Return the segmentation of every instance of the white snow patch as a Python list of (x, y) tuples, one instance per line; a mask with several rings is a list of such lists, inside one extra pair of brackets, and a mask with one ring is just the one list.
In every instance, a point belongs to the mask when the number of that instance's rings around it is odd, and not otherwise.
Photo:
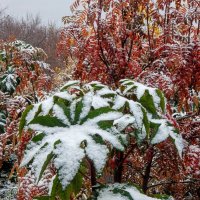
[(134, 117), (129, 114), (127, 114), (118, 119), (114, 121), (114, 125), (117, 125), (117, 129), (120, 131), (122, 131), (129, 125), (134, 123), (135, 121), (135, 117)]
[(35, 104), (33, 108), (29, 111), (26, 117), (26, 121), (27, 125), (30, 121), (32, 121), (35, 116), (35, 115), (37, 112), (39, 108), (40, 104)]
[(64, 111), (59, 105), (55, 104), (53, 107), (53, 112), (56, 118), (60, 119), (62, 122), (68, 126), (70, 126), (70, 124), (69, 120), (65, 114)]
[(55, 96), (59, 97), (66, 100), (71, 102), (73, 98), (73, 95), (70, 95), (69, 93), (65, 91), (66, 92), (59, 92), (54, 95)]
[(109, 106), (108, 99), (100, 97), (100, 96), (95, 95), (94, 97), (93, 95), (92, 107), (93, 105), (94, 109), (99, 109), (97, 108), (105, 107)]
[(133, 115), (135, 118), (135, 124), (137, 129), (141, 131), (141, 134), (138, 134), (138, 135), (140, 139), (144, 139), (146, 136), (146, 130), (144, 126), (143, 119), (143, 115), (144, 115), (142, 111), (142, 108), (140, 104), (131, 100), (128, 101), (129, 103), (130, 110)]
[(150, 120), (154, 123), (161, 124), (158, 129), (157, 133), (156, 134), (152, 140), (151, 142), (152, 144), (156, 144), (161, 142), (165, 140), (166, 140), (169, 135), (169, 133), (173, 130), (171, 126), (170, 128), (167, 124), (167, 121), (162, 119), (159, 120), (155, 119)]
[(42, 113), (43, 115), (47, 115), (53, 106), (54, 102), (53, 101), (53, 97), (49, 97), (49, 98), (42, 102), (41, 105)]
[(127, 101), (127, 99), (119, 95), (117, 95), (115, 99), (114, 104), (112, 108), (117, 110), (123, 107)]
[(93, 99), (93, 95), (92, 92), (88, 92), (83, 98), (83, 107), (79, 118), (80, 120), (86, 117), (88, 114), (91, 108), (92, 103)]

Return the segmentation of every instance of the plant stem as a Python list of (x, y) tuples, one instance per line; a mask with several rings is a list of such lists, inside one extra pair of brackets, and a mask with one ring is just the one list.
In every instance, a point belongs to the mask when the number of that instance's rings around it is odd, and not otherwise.
[(148, 150), (150, 151), (149, 160), (146, 167), (145, 172), (143, 179), (143, 183), (142, 187), (143, 193), (144, 191), (145, 195), (148, 189), (148, 184), (150, 177), (150, 175), (152, 164), (154, 154), (153, 152), (154, 150), (152, 146), (150, 146)]
[(185, 184), (194, 183), (200, 181), (200, 180), (189, 180), (187, 181), (175, 181), (163, 182), (148, 186), (148, 188), (146, 189), (148, 189), (159, 186), (169, 184)]
[(93, 161), (88, 158), (88, 161), (90, 165), (90, 169), (91, 181), (92, 191), (94, 192), (95, 191), (95, 187), (93, 187), (97, 184), (96, 175), (96, 171)]
[(123, 152), (117, 152), (116, 167), (114, 174), (114, 182), (116, 182), (121, 183), (122, 179), (123, 165), (123, 161), (122, 163), (123, 157)]

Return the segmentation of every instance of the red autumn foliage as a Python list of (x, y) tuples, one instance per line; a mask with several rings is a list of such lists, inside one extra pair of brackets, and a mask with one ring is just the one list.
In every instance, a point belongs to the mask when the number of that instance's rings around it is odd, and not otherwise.
[[(199, 112), (200, 102), (199, 98), (200, 88), (200, 6), (199, 1), (195, 0), (180, 1), (180, 0), (164, 0), (152, 1), (148, 0), (140, 1), (135, 0), (119, 1), (114, 1), (110, 0), (106, 1), (99, 0), (97, 1), (83, 1), (83, 11), (78, 10), (79, 1), (75, 1), (71, 8), (74, 14), (73, 16), (62, 18), (66, 25), (60, 35), (60, 40), (57, 46), (59, 55), (72, 62), (74, 69), (73, 74), (74, 78), (86, 81), (98, 80), (116, 87), (120, 79), (125, 78), (132, 78), (147, 85), (161, 89), (165, 94), (169, 102), (168, 109), (169, 114), (175, 116), (170, 118), (174, 125), (178, 128), (185, 140), (185, 148), (183, 159), (179, 159), (175, 152), (173, 147), (169, 142), (164, 145), (160, 144), (155, 147), (155, 155), (149, 156), (148, 152), (150, 151), (148, 145), (142, 149), (134, 148), (124, 163), (124, 179), (129, 179), (143, 186), (148, 192), (153, 193), (157, 190), (172, 194), (177, 199), (186, 199), (192, 197), (192, 199), (198, 199), (200, 195), (198, 191), (200, 187), (199, 182), (199, 177), (200, 165), (199, 160), (200, 145)], [(115, 158), (109, 161), (111, 169), (115, 167)], [(155, 187), (150, 184), (152, 180), (158, 182)], [(131, 175), (127, 174), (131, 170)]]
[(50, 75), (50, 69), (48, 69), (47, 64), (42, 60), (46, 60), (46, 56), (45, 52), (41, 49), (32, 47), (24, 42), (12, 39), (8, 41), (0, 41), (0, 115), (0, 168), (3, 166), (6, 171), (5, 173), (10, 173), (9, 177), (13, 177), (12, 176), (18, 168), (20, 160), (22, 156), (22, 151), (29, 140), (30, 136), (20, 143), (21, 142), (20, 138), (18, 134), (19, 130), (19, 121), (24, 110), (29, 104), (36, 102), (45, 95), (47, 91), (51, 90)]

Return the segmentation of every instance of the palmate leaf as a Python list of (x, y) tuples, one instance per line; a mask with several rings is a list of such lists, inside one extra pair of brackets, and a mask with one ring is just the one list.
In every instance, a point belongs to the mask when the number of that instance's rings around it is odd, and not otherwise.
[[(146, 138), (150, 137), (149, 136), (149, 126), (150, 128), (149, 122), (149, 118), (148, 120), (146, 109), (139, 103), (128, 99), (119, 95), (118, 95), (115, 100), (113, 107), (113, 108), (118, 110), (124, 113), (125, 111), (125, 113), (129, 112), (129, 121), (126, 117), (125, 119), (125, 115), (120, 119), (116, 121), (115, 120), (115, 125), (118, 125), (121, 130), (120, 126), (121, 128), (122, 126), (124, 130), (128, 125), (132, 125), (134, 126), (136, 130), (135, 132), (135, 136), (137, 140), (139, 143)], [(131, 118), (131, 122), (130, 120)]]
[[(123, 96), (121, 92), (113, 91), (106, 86), (97, 82), (93, 82), (81, 86), (74, 82), (79, 89), (71, 93), (71, 87), (75, 87), (70, 83), (65, 85), (70, 91), (63, 91), (56, 94), (44, 101), (27, 108), (22, 116), (20, 130), (24, 128), (34, 130), (35, 134), (31, 141), (27, 146), (21, 166), (30, 165), (38, 182), (42, 177), (42, 175), (49, 163), (53, 162), (57, 170), (57, 177), (53, 182), (52, 189), (58, 187), (54, 184), (60, 185), (61, 198), (68, 198), (70, 193), (75, 190), (71, 185), (78, 173), (82, 162), (84, 158), (88, 158), (93, 162), (97, 172), (101, 172), (105, 165), (110, 147), (123, 151), (128, 142), (127, 137), (124, 131), (128, 126), (133, 126), (135, 130), (134, 135), (140, 144), (145, 140), (151, 141), (154, 144), (162, 141), (166, 139), (160, 130), (164, 121), (152, 118), (153, 114), (151, 109), (147, 110), (140, 102), (136, 102)], [(166, 137), (171, 137), (175, 140), (175, 144), (179, 143), (178, 137), (169, 133)], [(67, 190), (68, 197), (63, 196)], [(155, 139), (164, 137), (160, 140)], [(168, 124), (165, 125), (168, 129)]]
[[(146, 133), (147, 137), (153, 145), (161, 142), (165, 140), (169, 137), (173, 140), (176, 147), (180, 156), (182, 156), (182, 151), (184, 146), (182, 137), (181, 137), (169, 122), (167, 119), (163, 119), (162, 113), (163, 115), (165, 112), (165, 98), (163, 93), (158, 89), (145, 86), (140, 83), (127, 79), (125, 79), (120, 81), (122, 86), (121, 89), (121, 93), (126, 96), (130, 96), (134, 95), (139, 103), (144, 107), (143, 112), (147, 111), (146, 116), (144, 113), (144, 125), (146, 129)], [(136, 130), (136, 134), (135, 136), (137, 139), (139, 135), (140, 137), (141, 132), (139, 128)], [(137, 114), (136, 109), (132, 109), (136, 112)], [(145, 136), (145, 133), (143, 133), (143, 136)], [(151, 131), (151, 136), (150, 134)]]
[(148, 87), (142, 84), (132, 80), (126, 79), (119, 81), (121, 82), (122, 90), (123, 95), (127, 95), (134, 94), (139, 102), (152, 114), (156, 115), (158, 110), (160, 109), (163, 112), (165, 112), (165, 99), (164, 95), (159, 89), (155, 88)]
[[(33, 168), (38, 182), (49, 162), (53, 162), (58, 171), (59, 180), (63, 188), (67, 188), (78, 172), (81, 160), (86, 156), (92, 160), (98, 172), (104, 167), (109, 149), (107, 148), (106, 143), (100, 142), (100, 140), (109, 142), (114, 147), (120, 150), (123, 150), (123, 146), (118, 138), (121, 134), (116, 131), (114, 135), (112, 132), (112, 122), (105, 128), (101, 128), (106, 121), (111, 122), (121, 117), (123, 114), (109, 107), (101, 107), (97, 109), (94, 108), (92, 98), (95, 94), (87, 88), (87, 92), (84, 96), (75, 98), (72, 97), (73, 101), (61, 101), (61, 100), (65, 94), (63, 93), (61, 98), (56, 94), (57, 98), (53, 98), (54, 101), (50, 108), (48, 104), (48, 115), (43, 115), (45, 106), (43, 101), (39, 106), (38, 104), (24, 113), (26, 113), (23, 119), (26, 121), (27, 128), (37, 131), (31, 142), (28, 144), (24, 159), (21, 166), (28, 164), (30, 164)], [(82, 147), (81, 145), (83, 141), (86, 141), (86, 146)], [(50, 102), (46, 100), (46, 104)]]
[(129, 184), (112, 184), (114, 185), (109, 185), (100, 189), (97, 193), (98, 194), (91, 199), (94, 200), (112, 200), (116, 199), (123, 200), (160, 200), (158, 199), (167, 200), (173, 200), (173, 198), (169, 196), (164, 196), (160, 195), (155, 197), (150, 197), (146, 195), (137, 187), (133, 185)]
[[(108, 151), (106, 145), (96, 144), (92, 136), (96, 134), (100, 136), (106, 141), (110, 142), (114, 147), (119, 149), (123, 149), (123, 147), (118, 140), (118, 135), (114, 135), (108, 130), (102, 130), (98, 128), (97, 123), (101, 122), (101, 117), (109, 118), (109, 120), (113, 120), (120, 117), (122, 115), (118, 112), (108, 112), (97, 117), (87, 120), (84, 124), (80, 125), (75, 125), (63, 127), (59, 120), (54, 117), (50, 118), (49, 117), (50, 125), (54, 124), (56, 126), (44, 126), (49, 124), (41, 115), (37, 117), (29, 123), (29, 128), (36, 131), (43, 132), (45, 135), (40, 142), (32, 142), (28, 145), (26, 154), (29, 154), (29, 158), (27, 160), (25, 159), (23, 164), (27, 164), (31, 159), (30, 153), (34, 157), (34, 161), (32, 162), (32, 166), (36, 169), (35, 172), (37, 178), (42, 168), (42, 164), (37, 162), (40, 160), (46, 160), (48, 156), (52, 151), (55, 156), (54, 163), (57, 169), (59, 169), (59, 173), (61, 180), (63, 186), (66, 187), (70, 182), (77, 172), (79, 168), (80, 162), (85, 156), (85, 152), (89, 158), (93, 160), (97, 170), (101, 170), (105, 164)], [(80, 148), (81, 141), (87, 141), (87, 145), (85, 149)], [(54, 146), (54, 145), (59, 139), (61, 142)], [(71, 160), (69, 164), (67, 160), (65, 162), (65, 158)], [(96, 157), (97, 152), (99, 157)]]

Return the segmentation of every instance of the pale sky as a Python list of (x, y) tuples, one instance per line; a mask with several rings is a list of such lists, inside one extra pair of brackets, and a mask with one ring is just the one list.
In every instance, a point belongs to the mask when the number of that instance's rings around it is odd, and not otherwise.
[(33, 16), (38, 14), (41, 18), (43, 24), (48, 24), (48, 22), (50, 22), (54, 23), (59, 27), (63, 25), (63, 24), (61, 20), (63, 16), (70, 15), (70, 9), (69, 7), (73, 1), (74, 0), (0, 0), (0, 8), (7, 8), (6, 10), (6, 14), (8, 14), (19, 19), (22, 17), (25, 17), (27, 13), (32, 14)]

